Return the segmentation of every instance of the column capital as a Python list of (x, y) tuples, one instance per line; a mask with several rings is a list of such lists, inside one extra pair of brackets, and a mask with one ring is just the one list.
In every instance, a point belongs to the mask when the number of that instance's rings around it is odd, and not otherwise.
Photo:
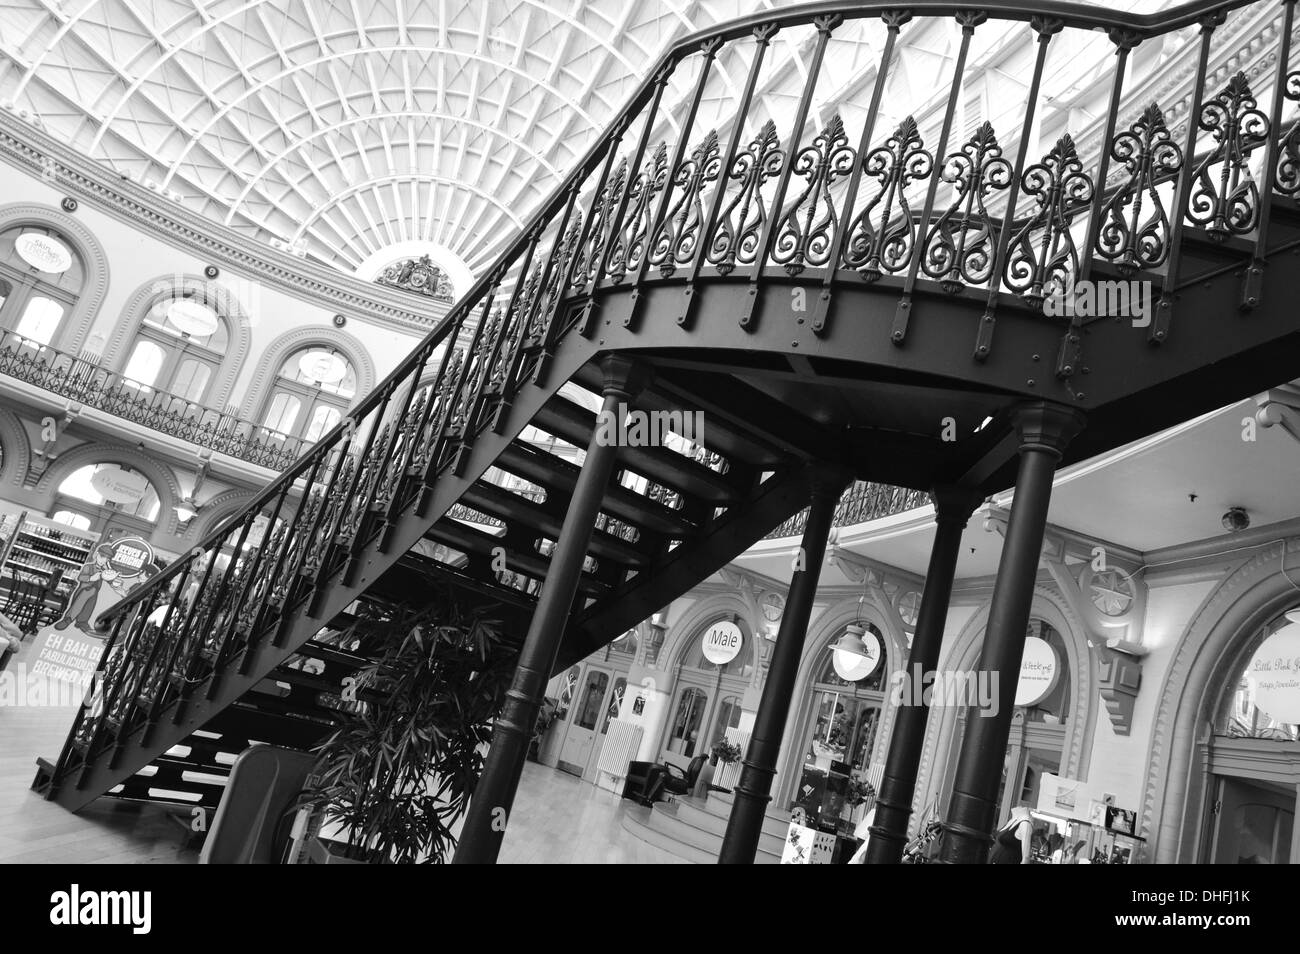
[(929, 495), (935, 507), (937, 523), (956, 523), (964, 527), (975, 510), (985, 498), (984, 493), (977, 488), (958, 484), (943, 484), (930, 488)]
[(652, 372), (646, 365), (622, 354), (610, 354), (599, 360), (603, 375), (603, 388), (605, 395), (614, 392), (629, 397), (634, 396), (649, 384), (653, 376)]
[(1013, 411), (1013, 420), (1020, 439), (1020, 451), (1033, 450), (1045, 451), (1059, 457), (1086, 424), (1086, 416), (1077, 409), (1063, 405), (1045, 402), (1019, 404)]

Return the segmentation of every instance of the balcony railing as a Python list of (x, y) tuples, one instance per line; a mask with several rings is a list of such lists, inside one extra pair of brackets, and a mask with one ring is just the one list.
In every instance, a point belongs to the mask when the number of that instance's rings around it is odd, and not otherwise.
[(137, 382), (83, 358), (79, 358), (6, 330), (0, 333), (0, 372), (61, 396), (199, 446), (278, 471), (292, 464), (312, 443)]
[[(842, 496), (836, 506), (833, 521), (834, 527), (851, 526), (916, 509), (931, 503), (930, 497), (926, 492), (857, 480)], [(802, 533), (807, 523), (808, 513), (805, 509), (782, 523), (766, 535), (764, 539), (777, 539), (796, 536)]]

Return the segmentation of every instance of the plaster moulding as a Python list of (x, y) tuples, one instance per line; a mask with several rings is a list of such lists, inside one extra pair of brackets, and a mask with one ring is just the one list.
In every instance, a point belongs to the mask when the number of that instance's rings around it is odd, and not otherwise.
[(119, 175), (11, 114), (0, 110), (0, 158), (38, 179), (50, 168), (45, 160), (53, 160), (53, 175), (58, 189), (91, 203), (93, 207), (206, 261), (248, 273), (328, 312), (338, 312), (383, 326), (408, 331), (429, 332), (446, 316), (449, 306), (420, 301), (404, 292), (387, 289), (323, 265), (284, 253), (173, 203), (165, 203), (156, 194)]

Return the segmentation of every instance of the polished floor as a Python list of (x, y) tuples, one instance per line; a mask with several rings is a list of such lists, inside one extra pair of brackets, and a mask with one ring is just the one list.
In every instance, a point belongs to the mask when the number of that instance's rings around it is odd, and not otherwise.
[[(13, 696), (0, 696), (0, 857), (0, 863), (196, 863), (198, 851), (189, 845), (188, 814), (150, 805), (134, 806), (103, 798), (76, 816), (30, 792), (37, 757), (56, 758), (75, 714), (74, 708), (14, 704)], [(501, 856), (502, 863), (547, 863), (634, 864), (679, 863), (679, 859), (643, 842), (620, 827), (625, 811), (644, 811), (608, 792), (552, 769), (529, 762), (526, 767)], [(29, 642), (12, 665), (23, 663)]]

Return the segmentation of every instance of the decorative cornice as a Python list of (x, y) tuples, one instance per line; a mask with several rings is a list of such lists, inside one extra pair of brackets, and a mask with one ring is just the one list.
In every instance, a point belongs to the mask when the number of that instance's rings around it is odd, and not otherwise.
[(430, 330), (448, 313), (449, 306), (359, 279), (319, 263), (289, 255), (160, 197), (157, 193), (115, 173), (8, 112), (0, 111), (0, 159), (37, 178), (54, 178), (59, 188), (124, 222), (214, 264), (245, 272), (313, 305), (388, 327), (421, 334)]

